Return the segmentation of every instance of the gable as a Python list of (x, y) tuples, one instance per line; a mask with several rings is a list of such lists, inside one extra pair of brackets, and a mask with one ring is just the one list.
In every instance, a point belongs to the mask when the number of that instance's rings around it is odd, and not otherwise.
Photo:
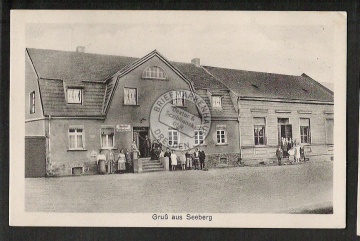
[[(112, 98), (119, 82), (122, 79), (129, 79), (125, 76), (131, 76), (133, 81), (132, 82), (133, 86), (142, 86), (142, 88), (146, 88), (150, 93), (164, 93), (160, 91), (174, 89), (188, 89), (194, 92), (195, 90), (192, 82), (182, 73), (160, 54), (155, 50), (152, 52), (128, 66), (124, 69), (120, 71), (115, 75), (108, 81), (108, 86), (107, 93), (105, 97), (104, 112), (107, 112), (108, 108), (111, 103)], [(152, 67), (157, 68), (163, 70), (166, 77), (164, 78), (149, 78), (143, 75), (145, 71)], [(159, 90), (157, 89), (160, 85), (162, 87), (167, 86)], [(108, 89), (111, 88), (111, 91)]]

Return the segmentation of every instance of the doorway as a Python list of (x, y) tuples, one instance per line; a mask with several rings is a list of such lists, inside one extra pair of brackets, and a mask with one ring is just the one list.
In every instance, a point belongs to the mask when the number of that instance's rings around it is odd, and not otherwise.
[(133, 127), (133, 142), (134, 140), (140, 152), (141, 157), (144, 157), (145, 153), (145, 143), (146, 137), (147, 135), (150, 140), (149, 131), (149, 127)]
[(278, 118), (278, 139), (280, 144), (283, 137), (284, 138), (289, 139), (291, 138), (292, 140), (292, 126), (289, 122), (289, 118)]

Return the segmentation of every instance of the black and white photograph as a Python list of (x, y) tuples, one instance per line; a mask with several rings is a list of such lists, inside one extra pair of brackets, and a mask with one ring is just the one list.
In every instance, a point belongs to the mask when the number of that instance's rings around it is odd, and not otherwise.
[(345, 228), (346, 143), (345, 139), (346, 93), (346, 12), (340, 12), (125, 11), (40, 11), (19, 10), (11, 12), (10, 157), (10, 223), (17, 226), (103, 226), (126, 227), (198, 227)]

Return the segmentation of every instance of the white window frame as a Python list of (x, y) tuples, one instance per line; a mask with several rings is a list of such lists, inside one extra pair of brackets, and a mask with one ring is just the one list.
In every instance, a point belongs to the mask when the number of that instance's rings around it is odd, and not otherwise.
[[(263, 146), (267, 145), (266, 128), (266, 117), (253, 117), (253, 137), (254, 145), (257, 146)], [(255, 135), (255, 127), (260, 127), (262, 126), (264, 127), (263, 140), (263, 144), (256, 144), (255, 141), (256, 136)], [(255, 124), (254, 119), (257, 119), (255, 118), (260, 118), (264, 119), (264, 124), (262, 125)], [(259, 141), (259, 136), (258, 139)]]
[[(300, 117), (299, 120), (299, 125), (300, 139), (300, 143), (303, 144), (311, 144), (311, 127), (310, 118)], [(307, 135), (308, 142), (303, 142), (302, 139), (303, 136), (307, 136), (305, 135), (302, 135), (301, 131), (301, 127), (308, 127), (308, 131)], [(301, 119), (308, 119), (309, 124), (310, 125), (306, 126), (301, 125)]]
[(148, 66), (143, 72), (142, 77), (146, 79), (155, 79), (166, 80), (167, 75), (166, 74), (164, 70), (161, 67), (157, 66)]
[(30, 114), (34, 114), (35, 112), (35, 91), (32, 91), (30, 94), (29, 99), (30, 97), (30, 102), (29, 100), (30, 106)]
[[(205, 144), (204, 131), (200, 130), (195, 130), (194, 133), (194, 139), (195, 145), (203, 145)], [(199, 142), (202, 141), (202, 143)], [(201, 139), (200, 136), (202, 137)], [(199, 134), (201, 133), (201, 135)]]
[[(175, 129), (169, 129), (168, 132), (168, 145), (172, 147), (176, 146), (175, 147), (180, 145), (180, 132)], [(174, 142), (174, 133), (177, 133), (177, 141), (176, 139), (177, 143), (175, 146)], [(171, 144), (170, 145), (170, 140), (173, 143)]]
[[(222, 96), (211, 96), (211, 101), (212, 107), (217, 108), (222, 108)], [(216, 102), (214, 101), (214, 99), (218, 99), (220, 101)], [(215, 103), (219, 103), (219, 105), (215, 105)]]
[[(84, 127), (82, 126), (69, 126), (68, 131), (68, 146), (69, 150), (84, 150), (85, 148), (85, 140)], [(77, 136), (81, 136), (82, 142), (82, 147), (79, 147), (78, 140)], [(71, 136), (74, 136), (75, 145), (74, 146), (76, 147), (71, 147)], [(74, 129), (74, 132), (70, 132), (71, 129)], [(79, 129), (83, 130), (80, 132), (77, 130)]]
[[(136, 105), (134, 106), (138, 105), (138, 89), (133, 87), (124, 87), (124, 105)], [(129, 103), (128, 104), (127, 99), (131, 100), (128, 98), (126, 98), (126, 90), (135, 90), (136, 98), (136, 103)]]
[(173, 94), (173, 102), (172, 100), (173, 105), (177, 106), (178, 107), (183, 107), (185, 104), (185, 98), (184, 91), (174, 91)]
[[(75, 88), (71, 87), (73, 88), (68, 88), (67, 91), (67, 103), (70, 104), (82, 104), (83, 102), (83, 89), (81, 88)], [(70, 95), (71, 92), (75, 92), (73, 91), (79, 91), (80, 93), (79, 98), (80, 96), (80, 100), (74, 100)]]
[[(216, 141), (217, 145), (223, 145), (227, 144), (227, 130), (226, 125), (217, 125), (216, 128)], [(224, 141), (222, 141), (221, 135), (225, 135), (224, 136)], [(218, 141), (218, 135), (220, 135), (220, 139)], [(223, 134), (222, 133), (223, 131)]]
[[(100, 131), (100, 141), (101, 149), (114, 149), (115, 147), (115, 127), (113, 126), (101, 126)], [(102, 138), (103, 138), (102, 129), (112, 129), (113, 131), (112, 144), (114, 145), (110, 146), (109, 143), (109, 134), (104, 134), (106, 139), (106, 143), (104, 147), (103, 145)]]

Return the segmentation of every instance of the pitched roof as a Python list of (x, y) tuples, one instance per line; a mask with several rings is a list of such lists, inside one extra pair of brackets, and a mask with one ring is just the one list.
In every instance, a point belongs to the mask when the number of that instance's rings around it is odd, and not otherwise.
[(248, 71), (222, 68), (206, 66), (204, 66), (210, 73), (238, 95), (245, 97), (257, 97), (277, 99), (298, 100), (312, 100), (333, 102), (334, 98), (333, 92), (323, 86), (308, 76), (304, 74), (300, 76), (295, 76), (269, 73)]
[(120, 56), (104, 55), (87, 53), (52, 50), (27, 48), (27, 50), (39, 77), (46, 79), (60, 79), (66, 81), (100, 81), (109, 77), (130, 63), (136, 60), (136, 58)]
[[(28, 54), (40, 79), (39, 83), (44, 107), (44, 114), (74, 116), (104, 116), (105, 105), (114, 87), (113, 81), (105, 81), (121, 70), (125, 71), (141, 59), (130, 57), (106, 55), (28, 48)], [(282, 99), (291, 99), (310, 100), (333, 101), (333, 92), (318, 83), (305, 74), (301, 76), (294, 76), (237, 70), (212, 67), (208, 66), (198, 67), (190, 63), (168, 62), (184, 76), (191, 81), (196, 91), (210, 104), (210, 100), (203, 90), (220, 91), (223, 98), (223, 111), (211, 110), (214, 117), (232, 117), (237, 114), (230, 100), (229, 90), (233, 91), (240, 96), (258, 97)], [(69, 105), (65, 103), (64, 85), (75, 85), (80, 84), (85, 86), (86, 92), (90, 91), (92, 96), (84, 94), (84, 105)]]
[(227, 90), (228, 88), (222, 83), (212, 76), (207, 73), (203, 68), (199, 67), (197, 67), (193, 64), (189, 63), (171, 62), (171, 64), (172, 64), (176, 67), (186, 76), (192, 81), (195, 89), (220, 89)]

